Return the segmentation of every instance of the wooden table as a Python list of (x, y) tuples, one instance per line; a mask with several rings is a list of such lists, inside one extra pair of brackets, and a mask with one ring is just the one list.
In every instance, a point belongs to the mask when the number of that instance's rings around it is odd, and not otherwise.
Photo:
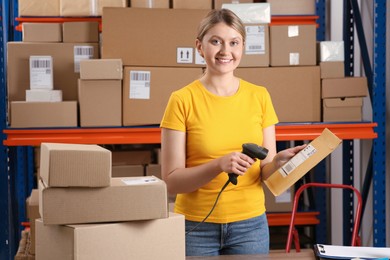
[(186, 257), (186, 260), (197, 260), (195, 259), (202, 260), (257, 260), (274, 260), (291, 259), (308, 260), (312, 260), (316, 259), (314, 253), (312, 249), (302, 249), (299, 253), (292, 251), (286, 254), (284, 250), (272, 250), (269, 255), (224, 255), (220, 256), (200, 257), (196, 257), (194, 256), (190, 257)]

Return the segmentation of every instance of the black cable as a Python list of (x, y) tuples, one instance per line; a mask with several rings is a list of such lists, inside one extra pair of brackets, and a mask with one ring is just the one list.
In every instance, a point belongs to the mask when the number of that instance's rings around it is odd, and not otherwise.
[(220, 196), (224, 190), (231, 181), (229, 178), (227, 181), (221, 189), (220, 192), (219, 192), (215, 202), (213, 206), (210, 211), (204, 219), (191, 229), (184, 234), (186, 235), (193, 231), (194, 230), (200, 225), (205, 222), (205, 221), (211, 214), (215, 208), (216, 205), (218, 201)]

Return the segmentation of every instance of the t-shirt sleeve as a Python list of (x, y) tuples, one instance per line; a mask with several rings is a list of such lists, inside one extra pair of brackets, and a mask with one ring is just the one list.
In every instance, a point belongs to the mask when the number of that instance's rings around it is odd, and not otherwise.
[(175, 93), (172, 93), (170, 97), (167, 105), (161, 122), (160, 125), (161, 128), (166, 128), (185, 132), (186, 131), (185, 122), (185, 108), (183, 100), (181, 100), (179, 96), (174, 92)]
[(275, 110), (273, 105), (271, 97), (268, 91), (266, 90), (265, 89), (264, 102), (264, 108), (263, 106), (264, 112), (263, 123), (262, 127), (265, 128), (269, 126), (277, 124), (279, 121)]

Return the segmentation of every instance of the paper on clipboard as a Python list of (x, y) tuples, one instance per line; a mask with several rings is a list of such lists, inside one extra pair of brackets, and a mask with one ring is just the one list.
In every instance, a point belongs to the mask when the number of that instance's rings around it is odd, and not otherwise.
[(354, 246), (340, 246), (330, 245), (317, 244), (315, 247), (315, 252), (318, 256), (322, 258), (337, 259), (350, 259), (354, 258), (367, 259), (372, 259), (383, 258), (388, 259), (390, 256), (390, 248), (378, 247), (362, 247), (358, 246), (352, 247)]

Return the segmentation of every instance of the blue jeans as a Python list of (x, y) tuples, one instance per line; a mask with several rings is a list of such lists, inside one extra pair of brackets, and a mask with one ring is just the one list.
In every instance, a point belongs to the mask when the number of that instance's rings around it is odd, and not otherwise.
[[(265, 212), (263, 215), (246, 220), (224, 224), (208, 223), (202, 223), (197, 228), (186, 235), (186, 256), (211, 256), (222, 255), (245, 254), (269, 254), (269, 229)], [(200, 222), (187, 221), (186, 219), (185, 224), (186, 232), (187, 232)]]

